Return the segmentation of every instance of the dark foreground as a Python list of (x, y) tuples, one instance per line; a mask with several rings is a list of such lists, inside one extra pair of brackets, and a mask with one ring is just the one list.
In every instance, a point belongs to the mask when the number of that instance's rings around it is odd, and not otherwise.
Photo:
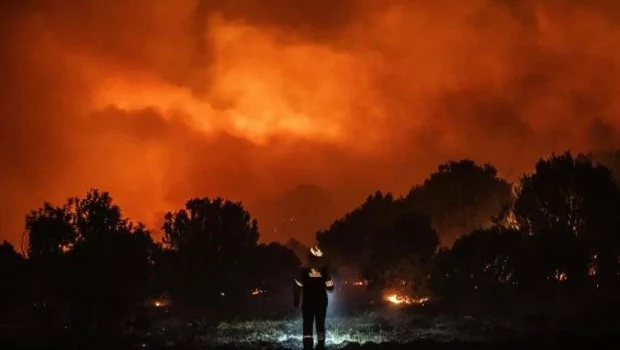
[[(540, 317), (513, 319), (486, 316), (404, 313), (390, 309), (356, 316), (331, 315), (328, 321), (328, 331), (327, 344), (329, 349), (515, 349), (620, 349), (620, 324), (615, 317), (583, 316), (578, 319)], [(0, 327), (0, 349), (95, 349), (100, 350), (149, 349), (175, 350), (224, 349), (236, 350), (251, 349), (300, 349), (300, 318), (293, 316), (273, 320), (260, 319), (227, 321), (216, 324), (198, 319), (182, 321), (173, 317), (158, 320), (146, 331), (129, 333), (120, 338), (102, 336), (97, 339), (76, 339), (69, 330), (51, 333), (36, 327)]]
[[(543, 349), (547, 350), (562, 349), (590, 349), (594, 350), (607, 349), (618, 349), (620, 342), (620, 336), (616, 335), (600, 336), (596, 337), (578, 336), (571, 334), (548, 334), (524, 339), (516, 339), (490, 342), (456, 341), (444, 342), (433, 340), (421, 340), (404, 343), (387, 342), (381, 343), (368, 342), (363, 344), (355, 343), (349, 343), (338, 346), (327, 346), (328, 349), (338, 349), (353, 350), (362, 349), (366, 350), (379, 349), (391, 349), (396, 350), (407, 349), (432, 350), (501, 349), (505, 350), (516, 349)], [(25, 346), (10, 342), (0, 344), (1, 349), (84, 349), (110, 350), (149, 349), (190, 350), (209, 349), (232, 350), (242, 350), (259, 349), (263, 350), (292, 349), (301, 349), (298, 345), (282, 345), (270, 343), (263, 343), (239, 345), (234, 344), (194, 346), (188, 345), (162, 346), (144, 346), (139, 344), (103, 342), (96, 344), (59, 343), (33, 347)]]
[[(534, 337), (529, 339), (519, 339), (491, 342), (470, 342), (456, 341), (444, 342), (432, 340), (421, 340), (405, 343), (395, 343), (391, 342), (379, 343), (350, 343), (338, 349), (353, 350), (362, 349), (366, 350), (379, 349), (387, 349), (402, 350), (407, 349), (430, 350), (503, 349), (544, 349), (548, 350), (563, 349), (618, 349), (620, 336), (593, 337), (585, 337), (563, 334)], [(290, 347), (284, 347), (272, 346), (268, 344), (257, 344), (254, 346), (240, 346), (228, 345), (215, 348), (232, 350), (251, 349), (290, 349)]]

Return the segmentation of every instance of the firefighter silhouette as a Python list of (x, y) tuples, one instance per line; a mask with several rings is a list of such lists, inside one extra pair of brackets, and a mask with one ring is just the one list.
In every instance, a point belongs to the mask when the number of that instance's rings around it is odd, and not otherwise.
[(318, 342), (318, 349), (324, 349), (325, 345), (325, 321), (328, 302), (327, 292), (332, 292), (334, 289), (334, 283), (328, 270), (323, 261), (323, 254), (318, 247), (311, 247), (308, 257), (308, 266), (302, 267), (298, 277), (295, 279), (294, 292), (294, 304), (297, 309), (301, 303), (303, 322), (303, 341), (304, 349), (312, 349), (314, 344), (313, 333), (313, 326), (316, 325), (316, 330)]

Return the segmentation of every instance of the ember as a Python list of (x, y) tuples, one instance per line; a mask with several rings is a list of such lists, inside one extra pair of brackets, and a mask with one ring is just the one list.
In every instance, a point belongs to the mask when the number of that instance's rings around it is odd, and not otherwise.
[(344, 280), (343, 285), (348, 285), (358, 287), (368, 286), (369, 282), (368, 280), (361, 280), (359, 281), (345, 281)]
[(554, 276), (557, 281), (563, 282), (567, 280), (568, 278), (568, 277), (567, 273), (559, 271), (556, 270), (556, 272), (555, 276)]
[(251, 291), (251, 295), (256, 296), (260, 295), (265, 293), (265, 291), (257, 288)]
[(152, 304), (154, 304), (152, 305), (158, 308), (161, 308), (167, 306), (169, 303), (170, 302), (166, 299), (155, 299), (157, 300), (153, 300)]

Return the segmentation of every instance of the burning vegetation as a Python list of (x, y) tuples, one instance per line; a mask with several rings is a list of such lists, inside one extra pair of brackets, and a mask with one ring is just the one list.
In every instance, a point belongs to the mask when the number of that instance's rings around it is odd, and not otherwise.
[(395, 293), (389, 293), (384, 296), (384, 300), (390, 303), (398, 305), (402, 304), (407, 305), (423, 305), (431, 299), (428, 297), (414, 297), (407, 295)]
[(367, 280), (359, 280), (357, 281), (344, 281), (343, 284), (347, 286), (360, 287), (367, 287), (369, 283), (369, 281)]

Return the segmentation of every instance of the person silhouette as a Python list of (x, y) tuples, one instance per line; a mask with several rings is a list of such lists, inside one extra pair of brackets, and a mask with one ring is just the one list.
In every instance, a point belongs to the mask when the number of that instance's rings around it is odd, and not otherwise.
[(323, 258), (323, 252), (315, 246), (310, 248), (307, 266), (302, 267), (299, 274), (295, 279), (294, 290), (294, 305), (297, 309), (301, 305), (303, 321), (303, 344), (304, 350), (309, 350), (313, 348), (314, 341), (313, 336), (313, 326), (316, 325), (316, 329), (318, 344), (316, 349), (324, 349), (326, 336), (325, 329), (325, 322), (328, 303), (328, 299), (327, 292), (333, 292), (334, 288), (334, 283)]

